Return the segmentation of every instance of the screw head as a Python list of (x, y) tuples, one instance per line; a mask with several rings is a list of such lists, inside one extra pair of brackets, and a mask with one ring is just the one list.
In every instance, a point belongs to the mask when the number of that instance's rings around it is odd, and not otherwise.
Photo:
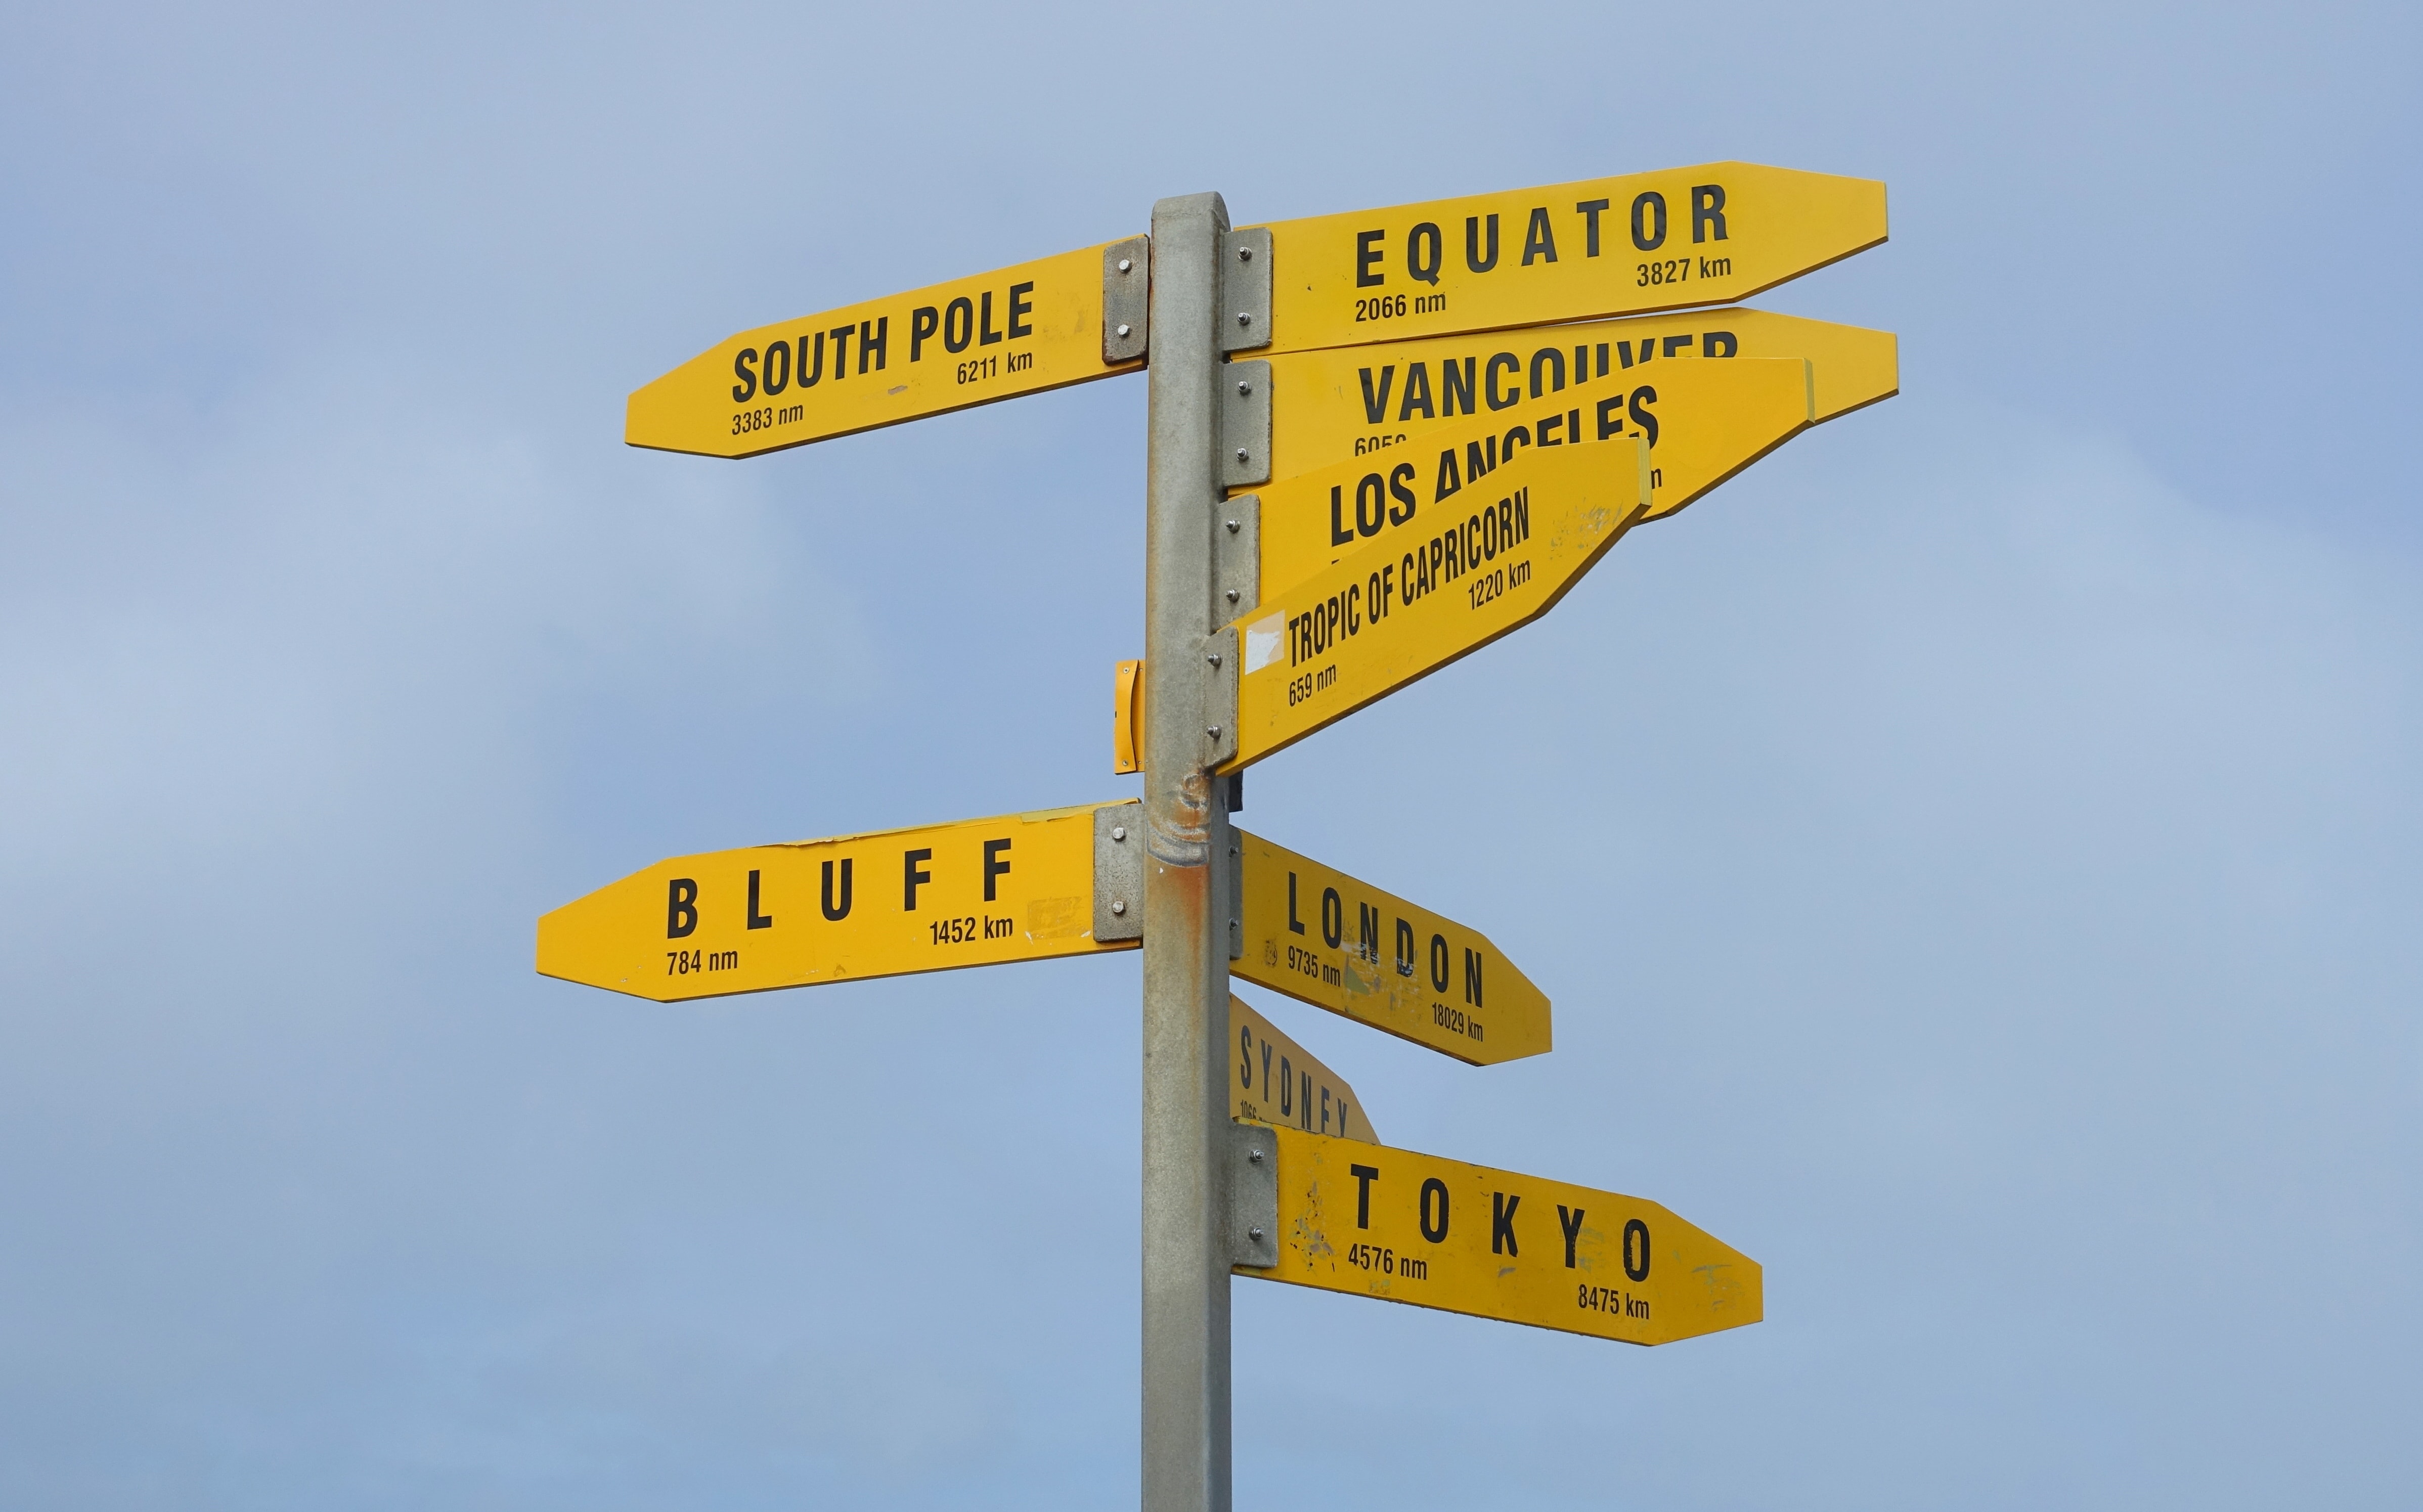
[(1126, 910), (1126, 905), (1124, 900), (1114, 900), (1111, 906), (1111, 910), (1115, 916), (1123, 915)]
[(1119, 323), (1116, 329), (1116, 334), (1121, 338), (1127, 338), (1131, 333), (1131, 326), (1126, 323)]
[(1127, 832), (1123, 826), (1115, 826), (1112, 831), (1112, 839), (1116, 842), (1124, 842)]
[(1258, 1242), (1263, 1238), (1263, 1229), (1258, 1225), (1249, 1230), (1250, 1237)]
[(1210, 654), (1207, 658), (1211, 666), (1217, 668), (1222, 664), (1222, 656), (1218, 654)]
[(1207, 727), (1208, 736), (1216, 742), (1221, 736), (1221, 726), (1215, 726)]
[(1248, 462), (1248, 449), (1240, 448), (1236, 453), (1236, 459), (1241, 465)]
[(1232, 604), (1239, 601), (1239, 591), (1229, 590), (1225, 591), (1227, 600)]
[(1257, 1147), (1249, 1151), (1249, 1162), (1259, 1164), (1264, 1158), (1264, 1152)]
[(1225, 522), (1227, 529), (1232, 534), (1238, 532), (1240, 528), (1240, 521), (1233, 519), (1229, 519)]
[(1240, 261), (1250, 261), (1252, 255), (1250, 246), (1241, 246), (1237, 249)]
[(1241, 396), (1249, 396), (1252, 392), (1250, 383), (1242, 381), (1238, 385), (1238, 391)]
[(1237, 318), (1241, 327), (1250, 325), (1252, 318), (1251, 314), (1247, 312), (1240, 312)]
[(1132, 260), (1123, 258), (1118, 260), (1116, 266), (1118, 272), (1122, 274), (1129, 273), (1132, 269)]

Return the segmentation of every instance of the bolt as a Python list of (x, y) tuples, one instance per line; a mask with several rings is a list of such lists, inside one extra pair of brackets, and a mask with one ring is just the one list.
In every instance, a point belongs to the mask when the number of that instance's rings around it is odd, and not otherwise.
[(1250, 1237), (1258, 1242), (1263, 1238), (1263, 1229), (1258, 1225), (1249, 1230)]
[(1252, 318), (1251, 314), (1246, 312), (1240, 312), (1237, 318), (1241, 327), (1250, 325)]
[(1221, 727), (1217, 726), (1207, 727), (1207, 733), (1212, 740), (1217, 741), (1221, 735)]
[(1132, 270), (1132, 260), (1123, 258), (1118, 260), (1116, 265), (1118, 273), (1125, 274)]
[(1228, 602), (1233, 604), (1239, 601), (1239, 591), (1235, 590), (1227, 590), (1225, 596)]
[(1115, 843), (1124, 842), (1127, 832), (1123, 826), (1115, 826), (1112, 832), (1112, 838)]
[(1264, 1152), (1257, 1148), (1249, 1151), (1249, 1162), (1259, 1164), (1264, 1159)]
[(1121, 323), (1116, 326), (1116, 334), (1121, 338), (1127, 338), (1131, 333), (1131, 326), (1126, 323)]
[(1236, 459), (1241, 465), (1248, 462), (1248, 452), (1246, 449), (1237, 449)]
[(1111, 909), (1115, 916), (1123, 915), (1126, 909), (1125, 900), (1114, 900), (1111, 906)]
[(1249, 261), (1252, 255), (1251, 247), (1242, 245), (1237, 249), (1240, 261)]
[(1210, 654), (1207, 658), (1212, 667), (1217, 668), (1221, 665), (1222, 659), (1221, 655), (1217, 654)]
[(1250, 396), (1251, 390), (1250, 383), (1242, 381), (1238, 384), (1238, 391), (1241, 396)]
[(1240, 528), (1240, 521), (1233, 519), (1229, 519), (1225, 522), (1227, 529), (1232, 534), (1238, 532)]

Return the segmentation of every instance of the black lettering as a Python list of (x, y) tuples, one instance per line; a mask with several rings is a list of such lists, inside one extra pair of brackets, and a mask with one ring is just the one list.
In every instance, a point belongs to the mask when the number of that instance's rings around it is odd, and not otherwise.
[(761, 387), (764, 394), (770, 397), (782, 393), (789, 385), (791, 373), (791, 349), (787, 340), (777, 340), (766, 350), (761, 365)]
[(667, 938), (682, 938), (690, 936), (697, 926), (698, 915), (696, 905), (698, 890), (695, 880), (687, 878), (672, 878), (669, 883), (668, 921)]
[(1584, 1210), (1580, 1208), (1568, 1209), (1560, 1203), (1558, 1207), (1560, 1222), (1564, 1241), (1564, 1265), (1566, 1268), (1576, 1268), (1576, 1246), (1584, 1218)]
[(1504, 1253), (1510, 1256), (1520, 1256), (1512, 1224), (1521, 1198), (1493, 1191), (1492, 1253)]
[(1656, 401), (1657, 396), (1654, 386), (1641, 386), (1631, 391), (1629, 409), (1631, 419), (1645, 436), (1652, 449), (1656, 445), (1658, 434), (1657, 417), (1646, 407)]
[(1692, 187), (1692, 241), (1697, 244), (1707, 240), (1706, 232), (1712, 228), (1715, 241), (1728, 240), (1724, 214), (1725, 192), (1721, 185), (1709, 184)]
[(1367, 961), (1376, 964), (1379, 959), (1379, 911), (1370, 905), (1358, 903), (1357, 935), (1358, 938), (1358, 951)]
[(1295, 1105), (1293, 1095), (1294, 1083), (1293, 1068), (1289, 1058), (1282, 1054), (1279, 1063), (1279, 1072), (1276, 1084), (1279, 1091), (1279, 1111), (1282, 1116), (1292, 1116)]
[(1300, 935), (1306, 934), (1306, 927), (1297, 916), (1297, 874), (1291, 871), (1288, 874), (1288, 924), (1291, 932)]
[(797, 341), (798, 358), (796, 374), (798, 386), (803, 389), (816, 386), (823, 375), (826, 334), (820, 331), (814, 333), (814, 361), (812, 367), (809, 358), (810, 338), (803, 334)]
[[(1536, 400), (1552, 391), (1560, 391), (1567, 385), (1563, 352), (1560, 349), (1551, 347), (1536, 351), (1529, 365), (1529, 385), (1532, 398)], [(1544, 388), (1541, 383), (1544, 366), (1552, 374), (1552, 383)]]
[(1468, 415), (1477, 414), (1475, 374), (1477, 358), (1468, 356), (1461, 360), (1446, 359), (1441, 362), (1440, 418), (1453, 417), (1460, 414)]
[(1735, 355), (1737, 348), (1734, 334), (1728, 331), (1709, 331), (1702, 334), (1701, 340), (1702, 354), (1708, 357), (1730, 357)]
[(1424, 1239), (1435, 1244), (1445, 1241), (1449, 1232), (1449, 1194), (1444, 1182), (1435, 1176), (1424, 1180), (1419, 1192), (1418, 1225)]
[(1425, 222), (1416, 225), (1409, 233), (1407, 244), (1407, 272), (1412, 278), (1435, 287), (1439, 281), (1442, 258), (1442, 238), (1440, 229), (1435, 224)]
[(1481, 255), (1481, 223), (1480, 217), (1467, 217), (1467, 240), (1466, 260), (1468, 269), (1475, 273), (1484, 273), (1493, 270), (1498, 260), (1499, 236), (1498, 216), (1494, 213), (1486, 216), (1487, 235), (1487, 251), (1485, 261)]
[(1267, 1098), (1267, 1090), (1271, 1081), (1271, 1068), (1275, 1047), (1266, 1039), (1261, 1047), (1262, 1086), (1266, 1089), (1264, 1095)]
[(1667, 206), (1661, 194), (1646, 191), (1636, 197), (1631, 207), (1630, 227), (1634, 245), (1640, 251), (1652, 251), (1661, 246), (1667, 233)]
[(883, 316), (871, 323), (871, 336), (869, 323), (862, 322), (859, 331), (860, 352), (858, 372), (863, 375), (868, 371), (870, 355), (873, 368), (879, 371), (885, 368), (888, 344), (888, 316)]
[(1586, 216), (1586, 258), (1597, 258), (1600, 254), (1600, 236), (1599, 214), (1608, 208), (1609, 201), (1604, 197), (1576, 203), (1576, 210)]
[(1424, 418), (1435, 418), (1426, 363), (1415, 362), (1408, 366), (1407, 382), (1397, 419), (1401, 423), (1410, 419), (1417, 408)]
[(761, 872), (753, 869), (748, 873), (746, 919), (746, 929), (752, 930), (771, 927), (775, 921), (772, 916), (761, 914)]
[(1411, 978), (1415, 969), (1414, 951), (1416, 937), (1412, 925), (1402, 918), (1395, 921), (1395, 963), (1398, 975)]
[(821, 909), (824, 917), (830, 921), (839, 921), (847, 918), (852, 906), (853, 866), (851, 858), (844, 858), (839, 861), (839, 886), (838, 904), (835, 897), (835, 862), (828, 859), (822, 863), (821, 883)]
[(1680, 335), (1666, 337), (1663, 341), (1663, 354), (1668, 357), (1671, 357), (1682, 352), (1688, 352), (1695, 339), (1688, 332)]
[(1372, 370), (1366, 368), (1359, 370), (1367, 422), (1372, 425), (1379, 425), (1386, 418), (1386, 407), (1395, 370), (1393, 365), (1380, 369), (1380, 382), (1375, 395), (1371, 381)]
[(1333, 485), (1331, 492), (1331, 542), (1333, 545), (1341, 546), (1351, 544), (1354, 539), (1354, 533), (1345, 526), (1343, 518), (1342, 485)]
[[(1650, 1275), (1652, 1260), (1650, 1234), (1644, 1222), (1638, 1219), (1627, 1220), (1623, 1231), (1623, 1264), (1625, 1274), (1636, 1283), (1645, 1282)], [(1638, 1267), (1635, 1266), (1636, 1234), (1638, 1237)]]
[(922, 359), (922, 345), (936, 335), (941, 326), (941, 315), (937, 307), (928, 306), (916, 307), (911, 314), (911, 333), (910, 358), (912, 364)]
[(1511, 352), (1502, 352), (1492, 355), (1488, 360), (1484, 372), (1482, 397), (1493, 412), (1510, 407), (1521, 401), (1522, 393), (1519, 384), (1512, 391), (1500, 395), (1497, 377), (1501, 370), (1519, 378), (1522, 369), (1520, 358)]
[(1602, 440), (1623, 433), (1623, 413), (1625, 401), (1623, 395), (1620, 393), (1598, 402), (1595, 407), (1597, 426), (1597, 438)]
[(1462, 483), (1454, 449), (1450, 447), (1441, 450), (1437, 476), (1434, 482), (1434, 501), (1449, 496), (1461, 489)]
[(1408, 462), (1396, 465), (1389, 476), (1389, 494), (1399, 502), (1389, 508), (1388, 520), (1391, 525), (1401, 526), (1413, 519), (1417, 506), (1417, 497), (1410, 484), (1417, 475), (1415, 465)]
[(1385, 275), (1373, 271), (1385, 256), (1379, 244), (1386, 235), (1385, 228), (1356, 232), (1356, 286), (1364, 288), (1381, 286), (1385, 281)]
[(1548, 213), (1545, 207), (1534, 207), (1529, 213), (1522, 265), (1528, 266), (1537, 259), (1552, 264), (1558, 260)]
[(1012, 285), (1008, 290), (1006, 336), (1013, 339), (1024, 338), (1033, 335), (1032, 323), (1024, 318), (1032, 313), (1032, 301), (1029, 297), (1036, 284), (1030, 280)]
[(942, 339), (946, 351), (951, 354), (960, 353), (970, 345), (974, 338), (974, 308), (972, 301), (963, 296), (953, 300), (946, 308), (942, 327)]
[(833, 375), (837, 382), (848, 376), (847, 362), (847, 348), (850, 339), (858, 333), (859, 327), (846, 324), (830, 332), (832, 339), (834, 358)]
[(759, 356), (755, 348), (748, 348), (736, 353), (734, 363), (734, 374), (745, 382), (734, 386), (731, 393), (735, 403), (746, 403), (757, 393), (757, 377), (752, 367)]
[(1333, 949), (1340, 945), (1344, 929), (1342, 902), (1337, 889), (1324, 888), (1321, 905), (1321, 928), (1325, 943)]
[(989, 290), (980, 293), (978, 330), (978, 345), (996, 344), (1004, 339), (1004, 336), (993, 328), (992, 294)]
[(1011, 866), (1007, 860), (999, 858), (1011, 847), (1012, 842), (1008, 839), (1001, 839), (983, 842), (982, 870), (984, 881), (984, 898), (987, 903), (996, 901), (997, 879), (1010, 872)]
[(1449, 988), (1450, 953), (1443, 935), (1434, 934), (1429, 947), (1430, 971), (1434, 992), (1445, 993)]
[(1253, 1045), (1251, 1026), (1241, 1025), (1238, 1032), (1242, 1057), (1239, 1075), (1241, 1087), (1249, 1090), (1254, 1086)]
[(1482, 956), (1467, 947), (1464, 952), (1465, 976), (1465, 1001), (1476, 1007), (1483, 1006), (1482, 992)]
[(917, 906), (917, 890), (919, 887), (931, 881), (931, 874), (921, 867), (920, 862), (930, 860), (932, 854), (930, 847), (907, 850), (904, 854), (904, 911), (914, 911)]
[(1385, 523), (1386, 499), (1384, 481), (1380, 474), (1367, 474), (1358, 483), (1355, 512), (1355, 529), (1357, 534), (1367, 538), (1377, 535)]
[(1351, 1175), (1356, 1179), (1358, 1186), (1356, 1224), (1358, 1229), (1369, 1229), (1370, 1192), (1370, 1187), (1380, 1174), (1376, 1168), (1359, 1164), (1351, 1164), (1349, 1168)]

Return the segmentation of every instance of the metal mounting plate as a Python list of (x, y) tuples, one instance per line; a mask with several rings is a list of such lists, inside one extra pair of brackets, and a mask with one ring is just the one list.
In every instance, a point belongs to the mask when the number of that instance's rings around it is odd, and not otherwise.
[(1259, 606), (1259, 495), (1248, 494), (1230, 498), (1222, 505), (1221, 525), (1214, 532), (1214, 599), (1212, 617), (1215, 622), (1228, 623), (1246, 615)]
[(1098, 943), (1143, 938), (1144, 865), (1143, 805), (1132, 800), (1094, 810), (1094, 869), (1093, 936)]
[(1202, 654), (1220, 658), (1208, 682), (1204, 712), (1205, 742), (1202, 763), (1206, 768), (1215, 767), (1234, 759), (1238, 748), (1237, 717), (1242, 669), (1239, 637), (1234, 626), (1227, 626), (1205, 638), (1201, 645)]
[(1223, 484), (1230, 488), (1257, 485), (1270, 481), (1273, 425), (1270, 362), (1260, 359), (1229, 362), (1222, 369), (1222, 403), (1221, 416)]
[(1273, 1130), (1260, 1125), (1237, 1122), (1230, 1124), (1229, 1151), (1230, 1265), (1260, 1268), (1275, 1268), (1278, 1262), (1278, 1142)]
[(1103, 252), (1102, 360), (1107, 365), (1147, 357), (1148, 349), (1149, 237), (1139, 236), (1106, 245)]
[(1268, 346), (1273, 339), (1271, 325), (1273, 295), (1272, 232), (1265, 228), (1225, 232), (1221, 238), (1221, 350), (1226, 354)]

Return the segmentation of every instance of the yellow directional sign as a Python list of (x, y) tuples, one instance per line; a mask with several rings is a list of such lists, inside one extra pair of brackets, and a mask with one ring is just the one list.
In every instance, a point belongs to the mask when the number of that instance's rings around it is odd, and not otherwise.
[[(540, 973), (661, 1001), (1133, 948), (1135, 938), (1101, 940), (1097, 896), (1097, 810), (1090, 806), (682, 857), (659, 862), (541, 917), (536, 965)], [(1111, 806), (1110, 819), (1133, 814), (1130, 804)]]
[(1878, 181), (1729, 162), (1272, 224), (1274, 294), (1270, 352), (1288, 352), (1734, 302), (1879, 244), (1887, 238), (1886, 188)]
[(1230, 1035), (1238, 1047), (1232, 1068), (1233, 1116), (1239, 1120), (1293, 1126), (1302, 1130), (1378, 1144), (1363, 1103), (1348, 1083), (1233, 993), (1228, 1003)]
[(1552, 1048), (1549, 1000), (1481, 933), (1240, 829), (1243, 899), (1242, 956), (1230, 963), (1232, 975), (1417, 1043), (1469, 1063), (1489, 1064), (1543, 1053)]
[(1631, 449), (1616, 444), (1525, 448), (1433, 510), (1424, 528), (1397, 544), (1378, 543), (1272, 595), (1232, 626), (1236, 662), (1234, 730), (1221, 746), (1218, 771), (1240, 769), (1543, 615), (1649, 509), (1648, 447), (1638, 435)]
[(1104, 280), (1124, 277), (1138, 281), (1137, 307), (1148, 274), (1140, 239), (1123, 275), (1116, 245), (1081, 250), (739, 333), (639, 389), (627, 401), (626, 441), (634, 446), (723, 457), (743, 457), (1137, 370), (1142, 354), (1113, 361), (1106, 354), (1123, 344), (1116, 328), (1105, 345)]
[[(1813, 364), (1814, 419), (1819, 423), (1890, 397), (1898, 391), (1897, 340), (1893, 334), (1743, 307), (1730, 308), (1296, 353), (1271, 358), (1273, 425), (1270, 476), (1278, 480), (1384, 452), (1455, 421), (1491, 416), (1503, 430), (1519, 423), (1537, 435), (1564, 439), (1564, 417), (1577, 409), (1580, 438), (1594, 439), (1605, 419), (1623, 418), (1634, 389), (1650, 386), (1642, 404), (1671, 437), (1680, 424), (1660, 384), (1680, 358), (1808, 359)], [(1654, 450), (1653, 467), (1666, 464)]]
[(1434, 1157), (1277, 1128), (1278, 1265), (1266, 1268), (1237, 1268), (1235, 1273), (1639, 1345), (1656, 1345), (1761, 1321), (1764, 1275), (1760, 1265), (1653, 1202)]
[(1575, 443), (1645, 442), (1649, 447), (1651, 506), (1644, 518), (1660, 518), (1686, 506), (1813, 423), (1813, 365), (1801, 359), (1736, 358), (1715, 362), (1674, 362), (1658, 370), (1578, 392), (1551, 393), (1545, 408), (1428, 427), (1400, 444), (1259, 488), (1259, 592), (1262, 600), (1338, 562), (1369, 551), (1397, 551), (1434, 534), (1442, 512), (1452, 520), (1477, 482), (1493, 484), (1508, 459)]

